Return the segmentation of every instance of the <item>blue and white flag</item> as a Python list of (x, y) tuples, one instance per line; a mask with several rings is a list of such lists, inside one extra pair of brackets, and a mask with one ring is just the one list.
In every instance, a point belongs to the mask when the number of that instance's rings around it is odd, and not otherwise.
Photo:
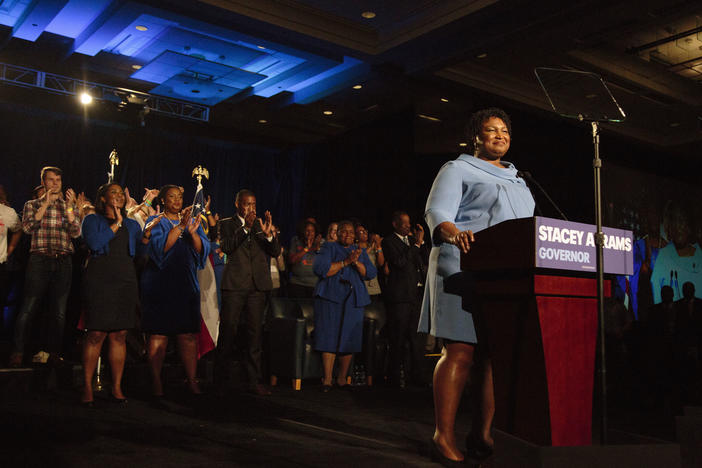
[(201, 215), (205, 213), (205, 201), (204, 192), (202, 184), (198, 184), (196, 192), (193, 203), (193, 207), (191, 216), (197, 220), (199, 220)]

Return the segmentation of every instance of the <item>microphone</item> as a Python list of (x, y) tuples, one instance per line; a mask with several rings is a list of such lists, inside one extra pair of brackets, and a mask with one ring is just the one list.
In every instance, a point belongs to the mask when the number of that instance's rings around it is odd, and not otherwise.
[(518, 171), (517, 176), (524, 179), (528, 184), (532, 184), (538, 188), (539, 190), (555, 209), (563, 220), (568, 221), (567, 217), (565, 215), (551, 198), (545, 190), (532, 176), (528, 171)]

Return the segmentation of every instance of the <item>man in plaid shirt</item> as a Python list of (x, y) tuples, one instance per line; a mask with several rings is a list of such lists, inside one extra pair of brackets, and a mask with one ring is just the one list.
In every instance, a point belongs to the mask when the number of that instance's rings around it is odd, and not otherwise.
[(47, 349), (52, 360), (58, 361), (62, 345), (67, 301), (72, 277), (72, 259), (73, 247), (71, 239), (80, 236), (80, 220), (74, 211), (75, 193), (71, 188), (62, 195), (62, 170), (56, 167), (44, 167), (41, 172), (41, 179), (46, 191), (42, 197), (25, 202), (22, 219), (22, 227), (25, 233), (32, 236), (29, 259), (26, 272), (22, 307), (16, 321), (14, 340), (14, 350), (10, 358), (10, 367), (19, 367), (22, 363), (27, 329), (38, 309), (44, 297), (48, 293), (49, 319)]

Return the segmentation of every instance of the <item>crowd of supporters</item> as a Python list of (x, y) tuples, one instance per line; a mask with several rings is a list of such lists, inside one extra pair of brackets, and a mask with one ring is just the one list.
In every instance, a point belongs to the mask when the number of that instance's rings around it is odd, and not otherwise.
[[(346, 386), (350, 357), (361, 349), (364, 307), (376, 303), (388, 312), (384, 331), (389, 348), (387, 383), (404, 386), (403, 370), (412, 370), (406, 383), (421, 383), (421, 358), (428, 338), (416, 332), (429, 251), (420, 225), (410, 225), (408, 213), (397, 211), (388, 222), (388, 236), (369, 232), (367, 225), (359, 219), (332, 221), (324, 230), (312, 216), (300, 221), (290, 243), (281, 244), (281, 233), (269, 212), (257, 212), (255, 193), (245, 189), (236, 193), (233, 216), (222, 219), (210, 210), (210, 198), (201, 206), (184, 203), (184, 188), (174, 185), (145, 189), (140, 201), (134, 199), (127, 188), (113, 182), (100, 186), (93, 197), (63, 186), (63, 171), (57, 167), (45, 167), (40, 174), (41, 183), (18, 215), (10, 206), (5, 190), (0, 188), (0, 308), (3, 312), (3, 336), (12, 346), (6, 365), (16, 368), (31, 365), (63, 366), (69, 360), (83, 363), (84, 382), (80, 402), (92, 406), (95, 372), (105, 341), (105, 356), (110, 368), (111, 398), (118, 402), (127, 402), (121, 384), (126, 362), (131, 360), (149, 363), (152, 397), (163, 397), (162, 367), (172, 337), (186, 376), (186, 388), (194, 395), (202, 392), (197, 376), (198, 359), (208, 354), (215, 363), (215, 379), (218, 391), (228, 391), (231, 364), (236, 360), (246, 369), (248, 389), (259, 395), (271, 394), (263, 383), (265, 353), (262, 336), (271, 297), (314, 300), (315, 349), (321, 353), (324, 370), (323, 391), (332, 389), (332, 368), (337, 361), (336, 385)], [(412, 355), (405, 363), (402, 354)]]

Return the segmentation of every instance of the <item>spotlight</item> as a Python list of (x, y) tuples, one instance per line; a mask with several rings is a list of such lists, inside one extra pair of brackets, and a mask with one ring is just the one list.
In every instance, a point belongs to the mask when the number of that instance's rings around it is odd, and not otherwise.
[(333, 113), (334, 112), (330, 110), (327, 110), (323, 111), (323, 114), (326, 115), (332, 115)]
[(122, 96), (119, 103), (117, 103), (117, 110), (119, 111), (123, 111), (127, 109), (129, 103), (127, 98)]
[(151, 109), (145, 106), (139, 111), (138, 116), (139, 127), (145, 127), (146, 123), (145, 116), (149, 114), (150, 110)]
[(89, 93), (85, 92), (84, 92), (80, 94), (80, 100), (82, 104), (87, 105), (91, 103), (92, 103), (93, 99), (91, 95)]

